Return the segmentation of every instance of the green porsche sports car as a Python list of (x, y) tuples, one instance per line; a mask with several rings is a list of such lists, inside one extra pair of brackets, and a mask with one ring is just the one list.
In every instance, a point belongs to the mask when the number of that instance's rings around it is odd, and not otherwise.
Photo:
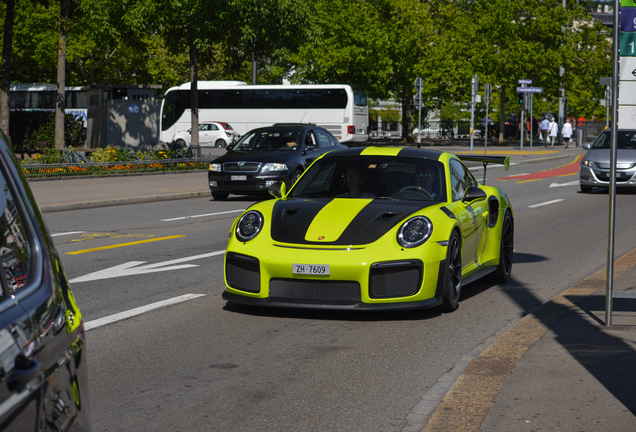
[(510, 201), (502, 190), (480, 184), (460, 159), (503, 164), (508, 168), (510, 158), (498, 156), (460, 156), (426, 149), (406, 148), (367, 147), (333, 151), (318, 158), (287, 192), (284, 183), (275, 183), (269, 190), (277, 199), (258, 202), (245, 211), (233, 224), (225, 256), (224, 271), (226, 288), (222, 298), (235, 303), (276, 307), (389, 310), (394, 309), (439, 307), (444, 311), (457, 310), (462, 285), (487, 275), (495, 284), (509, 280), (513, 261), (514, 219)]

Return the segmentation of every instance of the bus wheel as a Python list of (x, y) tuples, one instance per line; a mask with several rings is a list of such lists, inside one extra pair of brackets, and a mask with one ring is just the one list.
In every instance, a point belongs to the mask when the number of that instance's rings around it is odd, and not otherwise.
[(226, 147), (226, 142), (222, 139), (218, 139), (215, 144), (215, 147), (220, 148)]

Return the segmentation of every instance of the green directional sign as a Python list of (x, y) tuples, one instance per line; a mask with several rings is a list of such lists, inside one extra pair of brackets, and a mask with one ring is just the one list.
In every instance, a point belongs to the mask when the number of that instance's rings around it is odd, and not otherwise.
[(620, 56), (636, 56), (636, 33), (626, 32), (620, 32)]
[(636, 7), (636, 0), (621, 0), (621, 7)]

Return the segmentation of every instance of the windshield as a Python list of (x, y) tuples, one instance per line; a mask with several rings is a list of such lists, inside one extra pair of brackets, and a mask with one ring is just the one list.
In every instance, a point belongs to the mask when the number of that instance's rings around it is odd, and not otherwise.
[[(636, 149), (636, 131), (623, 131), (617, 130), (617, 149)], [(610, 142), (611, 140), (610, 131), (606, 131), (599, 135), (593, 144), (591, 148), (596, 149), (610, 149)]]
[(354, 158), (338, 157), (325, 158), (314, 163), (290, 191), (290, 196), (308, 198), (364, 198), (410, 200), (442, 202), (446, 200), (446, 187), (443, 164), (437, 161), (422, 159), (380, 156), (358, 156)]
[(302, 133), (302, 129), (286, 129), (284, 130), (258, 130), (249, 132), (245, 135), (235, 144), (230, 147), (231, 150), (238, 151), (261, 151), (265, 150), (282, 151), (292, 151), (298, 149)]

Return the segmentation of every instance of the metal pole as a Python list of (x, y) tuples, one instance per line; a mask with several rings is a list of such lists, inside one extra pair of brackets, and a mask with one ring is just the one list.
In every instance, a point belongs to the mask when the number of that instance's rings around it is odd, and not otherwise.
[(606, 303), (605, 326), (612, 326), (613, 292), (614, 241), (615, 231), (616, 189), (616, 173), (618, 112), (618, 66), (620, 42), (619, 35), (619, 24), (620, 26), (619, 14), (620, 0), (614, 0), (613, 23), (613, 57), (612, 88), (612, 112), (610, 166), (609, 212), (608, 235), (608, 248), (606, 282)]
[(529, 113), (530, 133), (530, 155), (532, 158), (533, 130), (533, 94), (529, 92), (529, 107), (530, 115)]
[(489, 116), (489, 112), (488, 114), (489, 108), (489, 99), (490, 98), (486, 99), (486, 108), (485, 127), (485, 145), (484, 154), (488, 153), (487, 152), (487, 144), (488, 132)]
[(471, 109), (470, 132), (470, 153), (473, 154), (474, 124), (474, 119), (475, 99), (475, 92), (476, 94), (475, 85), (475, 81), (474, 76), (471, 81)]
[(422, 108), (421, 94), (419, 99), (418, 116), (418, 136), (417, 147), (420, 148), (421, 146), (421, 106)]

